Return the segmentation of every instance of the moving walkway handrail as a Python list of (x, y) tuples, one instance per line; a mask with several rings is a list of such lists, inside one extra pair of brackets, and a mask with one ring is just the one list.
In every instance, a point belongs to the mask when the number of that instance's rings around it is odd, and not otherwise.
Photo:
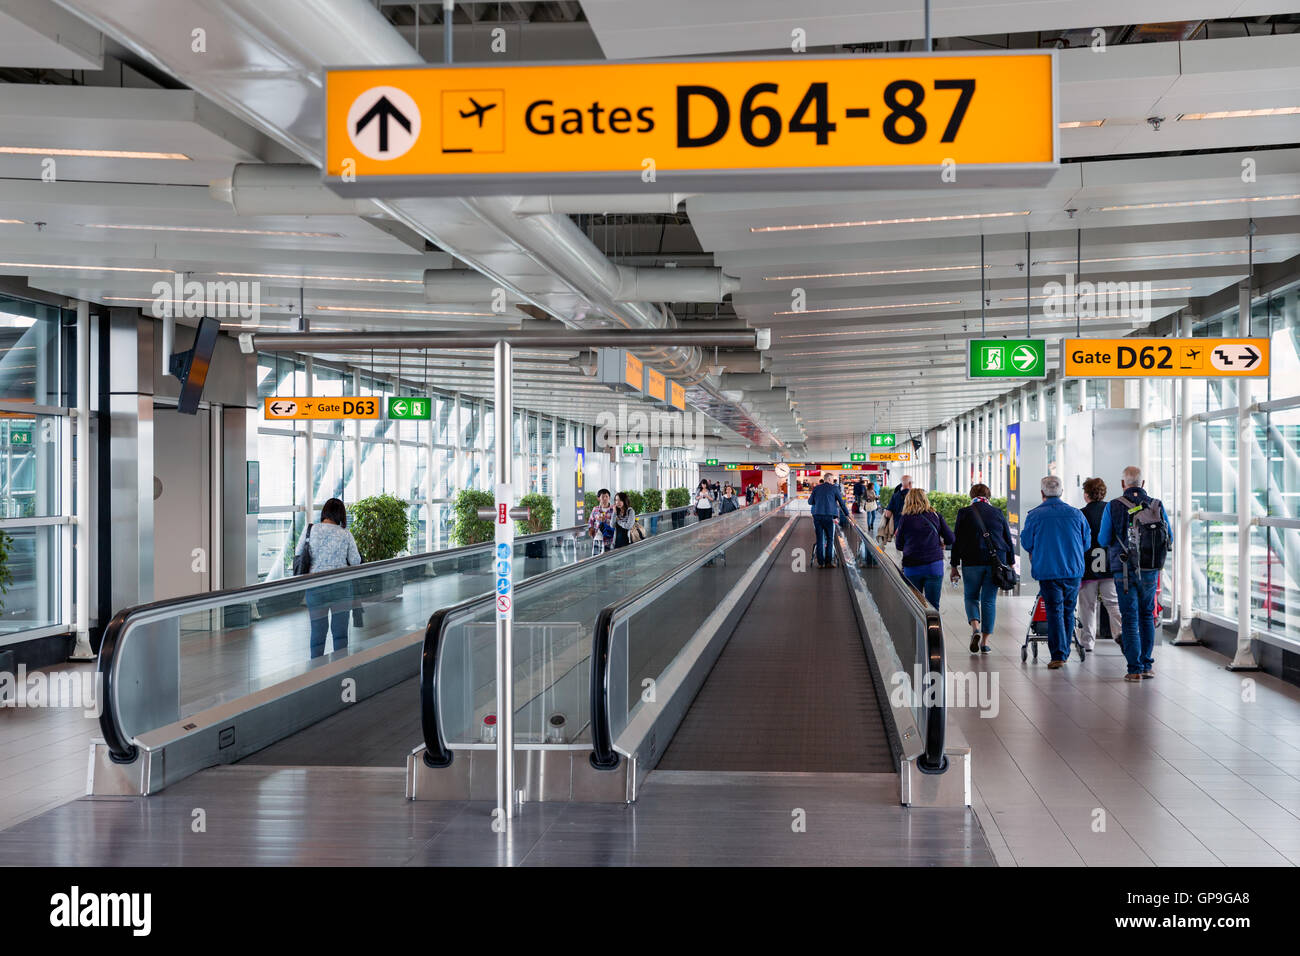
[[(495, 600), (493, 591), (438, 610), (430, 617), (422, 647), (420, 676), (421, 726), (424, 745), (423, 760), (430, 768), (446, 768), (453, 762), (453, 752), (446, 742), (441, 720), (438, 694), (439, 658), (449, 621), (454, 617), (479, 605), (489, 605)], [(517, 608), (520, 592), (544, 585), (560, 575), (590, 570), (591, 565), (588, 561), (556, 568), (530, 578), (515, 587)], [(663, 532), (648, 540), (656, 542), (698, 528), (698, 523)], [(618, 552), (611, 550), (590, 559), (595, 561), (616, 556)], [(593, 642), (592, 673), (596, 673), (595, 646)], [(597, 634), (605, 611), (601, 611), (593, 637)], [(685, 509), (675, 508), (653, 514), (657, 516)], [(639, 519), (652, 515), (637, 515)]]
[(619, 756), (613, 748), (611, 725), (609, 686), (609, 667), (614, 621), (621, 612), (652, 594), (675, 583), (681, 578), (715, 557), (718, 551), (724, 551), (741, 537), (751, 532), (757, 523), (779, 513), (781, 502), (705, 553), (694, 557), (663, 574), (636, 591), (605, 607), (598, 613), (593, 633), (590, 698), (593, 753), (589, 761), (595, 769), (612, 770), (619, 766)]
[(946, 769), (945, 744), (946, 718), (946, 663), (940, 614), (925, 599), (922, 593), (903, 574), (900, 567), (885, 550), (846, 513), (847, 521), (841, 522), (841, 529), (855, 533), (860, 543), (873, 554), (854, 549), (855, 561), (859, 555), (889, 569), (888, 579), (899, 591), (909, 609), (922, 625), (922, 644), (928, 687), (912, 689), (921, 698), (924, 715), (924, 750), (916, 761), (922, 772), (939, 773)]
[[(304, 588), (307, 580), (313, 588), (423, 565), (433, 560), (454, 559), (482, 553), (491, 553), (495, 546), (491, 541), (381, 561), (194, 595), (182, 596), (130, 607), (116, 613), (104, 631), (96, 663), (103, 700), (99, 722), (111, 758), (115, 763), (131, 764), (137, 756), (137, 749), (121, 725), (117, 700), (117, 677), (116, 664), (127, 628), (152, 620), (214, 609), (242, 599), (251, 601), (291, 593)], [(587, 524), (518, 537), (516, 541), (527, 544), (586, 532)], [(668, 509), (638, 518), (660, 517), (682, 509)]]

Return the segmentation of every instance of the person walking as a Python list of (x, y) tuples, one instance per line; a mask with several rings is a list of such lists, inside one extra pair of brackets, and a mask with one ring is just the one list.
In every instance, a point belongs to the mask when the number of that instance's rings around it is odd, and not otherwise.
[(890, 497), (885, 509), (892, 513), (895, 531), (902, 516), (907, 495), (912, 487), (912, 477), (908, 475), (903, 475), (899, 484)]
[(1172, 531), (1163, 503), (1146, 492), (1140, 467), (1130, 466), (1124, 469), (1121, 478), (1122, 495), (1109, 503), (1100, 523), (1098, 543), (1107, 549), (1110, 568), (1113, 575), (1122, 619), (1122, 647), (1127, 666), (1126, 681), (1135, 681), (1153, 678), (1155, 613), (1159, 576), (1172, 545)]
[(923, 489), (913, 488), (908, 491), (895, 535), (896, 546), (902, 553), (902, 568), (904, 576), (916, 587), (923, 592), (926, 598), (935, 608), (939, 608), (943, 585), (944, 546), (954, 544), (955, 536), (943, 517), (936, 512)]
[(603, 488), (598, 491), (598, 503), (592, 510), (588, 520), (588, 535), (593, 541), (593, 556), (609, 551), (614, 546), (615, 532), (614, 518), (615, 510), (611, 502), (609, 489)]
[[(970, 488), (971, 505), (958, 510), (954, 529), (955, 541), (951, 554), (951, 577), (953, 581), (963, 580), (963, 592), (966, 615), (972, 630), (969, 649), (971, 653), (991, 653), (989, 639), (995, 627), (998, 588), (994, 575), (995, 562), (1010, 565), (1015, 550), (1005, 512), (990, 503), (991, 491), (987, 484), (977, 483)], [(959, 569), (963, 566), (965, 570), (964, 577)]]
[(629, 496), (626, 492), (620, 491), (615, 495), (614, 512), (614, 530), (613, 549), (624, 547), (632, 543), (630, 535), (636, 523), (636, 513), (631, 504)]
[(867, 480), (864, 492), (861, 511), (866, 514), (868, 531), (873, 532), (875, 527), (879, 506), (879, 497), (873, 480)]
[(855, 481), (853, 485), (853, 493), (854, 497), (853, 510), (853, 514), (859, 514), (863, 512), (863, 506), (865, 495), (865, 482), (860, 475)]
[[(322, 506), (319, 524), (309, 524), (296, 550), (295, 568), (306, 574), (313, 574), (362, 564), (353, 535), (346, 530), (347, 519), (345, 506), (339, 498), (331, 498)], [(326, 638), (332, 630), (334, 652), (342, 650), (348, 645), (348, 628), (354, 593), (351, 581), (341, 581), (305, 590), (305, 597), (310, 623), (310, 658), (323, 656)]]
[(1020, 536), (1021, 547), (1030, 555), (1032, 574), (1039, 583), (1047, 614), (1048, 644), (1051, 656), (1048, 669), (1061, 669), (1069, 658), (1079, 586), (1084, 570), (1084, 554), (1091, 542), (1091, 531), (1081, 511), (1062, 501), (1063, 485), (1057, 476), (1047, 476), (1039, 483), (1043, 503), (1027, 513)]
[(701, 479), (696, 492), (694, 503), (694, 507), (697, 518), (702, 521), (711, 518), (714, 513), (714, 501), (710, 486), (707, 480)]
[(810, 505), (816, 537), (814, 556), (819, 568), (834, 567), (834, 545), (835, 525), (841, 513), (847, 511), (842, 493), (837, 483), (831, 483), (828, 475), (823, 474), (821, 480), (812, 490), (810, 496)]
[(718, 510), (719, 514), (726, 514), (736, 510), (740, 507), (739, 499), (737, 498), (734, 487), (729, 483), (724, 486), (723, 492), (718, 502)]
[(1100, 601), (1109, 617), (1111, 633), (1116, 642), (1122, 643), (1122, 619), (1114, 579), (1111, 573), (1107, 549), (1099, 543), (1100, 529), (1107, 507), (1107, 486), (1100, 477), (1084, 480), (1083, 487), (1086, 503), (1082, 510), (1091, 530), (1091, 545), (1085, 556), (1085, 571), (1080, 587), (1078, 602), (1078, 614), (1080, 621), (1080, 642), (1086, 652), (1094, 652), (1098, 625), (1098, 605)]

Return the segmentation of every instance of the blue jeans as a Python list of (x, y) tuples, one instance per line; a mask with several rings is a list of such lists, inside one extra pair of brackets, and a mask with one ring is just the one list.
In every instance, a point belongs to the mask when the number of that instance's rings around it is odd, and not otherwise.
[(938, 562), (939, 573), (934, 573), (934, 565), (929, 565), (903, 568), (903, 574), (913, 585), (922, 590), (927, 601), (938, 610), (942, 594), (943, 585), (942, 562)]
[(967, 621), (981, 621), (981, 633), (988, 634), (993, 633), (996, 617), (996, 602), (998, 591), (993, 575), (991, 566), (963, 565), (964, 601)]
[(834, 553), (835, 517), (814, 515), (813, 518), (816, 536), (816, 541), (814, 549), (814, 557), (819, 565), (828, 564), (833, 558)]
[(874, 530), (874, 526), (876, 522), (876, 516), (880, 508), (878, 507), (866, 512), (867, 526), (869, 530)]
[(1130, 674), (1148, 671), (1152, 669), (1155, 634), (1154, 612), (1159, 570), (1142, 570), (1129, 573), (1129, 584), (1126, 589), (1122, 572), (1115, 575), (1116, 590), (1122, 618), (1122, 648)]
[(1045, 601), (1048, 631), (1048, 644), (1052, 661), (1063, 661), (1068, 659), (1071, 651), (1076, 606), (1080, 579), (1047, 579), (1039, 581), (1040, 591)]
[(352, 582), (341, 582), (331, 585), (309, 589), (305, 592), (305, 602), (309, 610), (310, 626), (310, 657), (315, 658), (323, 655), (327, 636), (332, 626), (334, 651), (344, 650), (348, 644), (349, 617), (353, 602)]

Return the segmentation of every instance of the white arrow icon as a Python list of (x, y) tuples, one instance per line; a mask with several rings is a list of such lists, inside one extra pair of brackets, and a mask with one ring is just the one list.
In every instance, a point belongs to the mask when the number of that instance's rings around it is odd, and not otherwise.
[(399, 401), (392, 404), (392, 409), (394, 414), (400, 416), (406, 414), (407, 408), (406, 402)]
[(1033, 349), (1027, 346), (1021, 345), (1014, 350), (1012, 356), (1012, 362), (1018, 370), (1024, 371), (1035, 365), (1037, 361), (1037, 356)]

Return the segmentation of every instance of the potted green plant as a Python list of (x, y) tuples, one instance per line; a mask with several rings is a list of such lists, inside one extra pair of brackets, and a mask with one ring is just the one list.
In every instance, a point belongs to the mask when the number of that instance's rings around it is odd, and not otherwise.
[(672, 528), (678, 528), (684, 526), (687, 515), (687, 508), (690, 502), (690, 492), (684, 487), (668, 489), (666, 496), (666, 504), (669, 509), (674, 509), (671, 516)]
[(645, 502), (642, 492), (630, 490), (626, 492), (630, 505), (637, 515), (643, 514), (645, 510)]
[[(408, 503), (392, 495), (383, 494), (358, 500), (350, 510), (348, 528), (356, 542), (358, 551), (364, 563), (383, 561), (397, 556), (407, 549), (409, 533)], [(386, 596), (394, 596), (401, 591), (402, 572), (386, 572), (363, 578), (357, 582), (357, 590), (364, 594), (382, 593)]]
[[(8, 564), (14, 541), (12, 537), (5, 532), (0, 531), (0, 595), (6, 594), (13, 582), (12, 571)], [(4, 601), (0, 596), (0, 613), (4, 608)]]
[[(517, 533), (521, 535), (531, 535), (551, 531), (554, 511), (554, 504), (549, 496), (539, 493), (532, 493), (522, 497), (519, 503), (530, 510), (529, 518), (525, 521), (517, 522)], [(525, 543), (525, 558), (544, 558), (546, 554), (546, 541), (531, 541)]]
[[(662, 510), (663, 504), (662, 493), (659, 489), (651, 488), (643, 490), (644, 513), (651, 514)], [(653, 535), (658, 533), (659, 517), (651, 517), (648, 521), (648, 525), (643, 526), (647, 534)]]
[[(494, 535), (494, 526), (491, 520), (478, 517), (478, 508), (490, 508), (494, 506), (494, 494), (489, 491), (464, 489), (457, 493), (453, 506), (454, 520), (449, 537), (453, 545), (461, 547), (492, 541)], [(458, 558), (457, 570), (462, 573), (486, 571), (491, 564), (473, 556)]]

